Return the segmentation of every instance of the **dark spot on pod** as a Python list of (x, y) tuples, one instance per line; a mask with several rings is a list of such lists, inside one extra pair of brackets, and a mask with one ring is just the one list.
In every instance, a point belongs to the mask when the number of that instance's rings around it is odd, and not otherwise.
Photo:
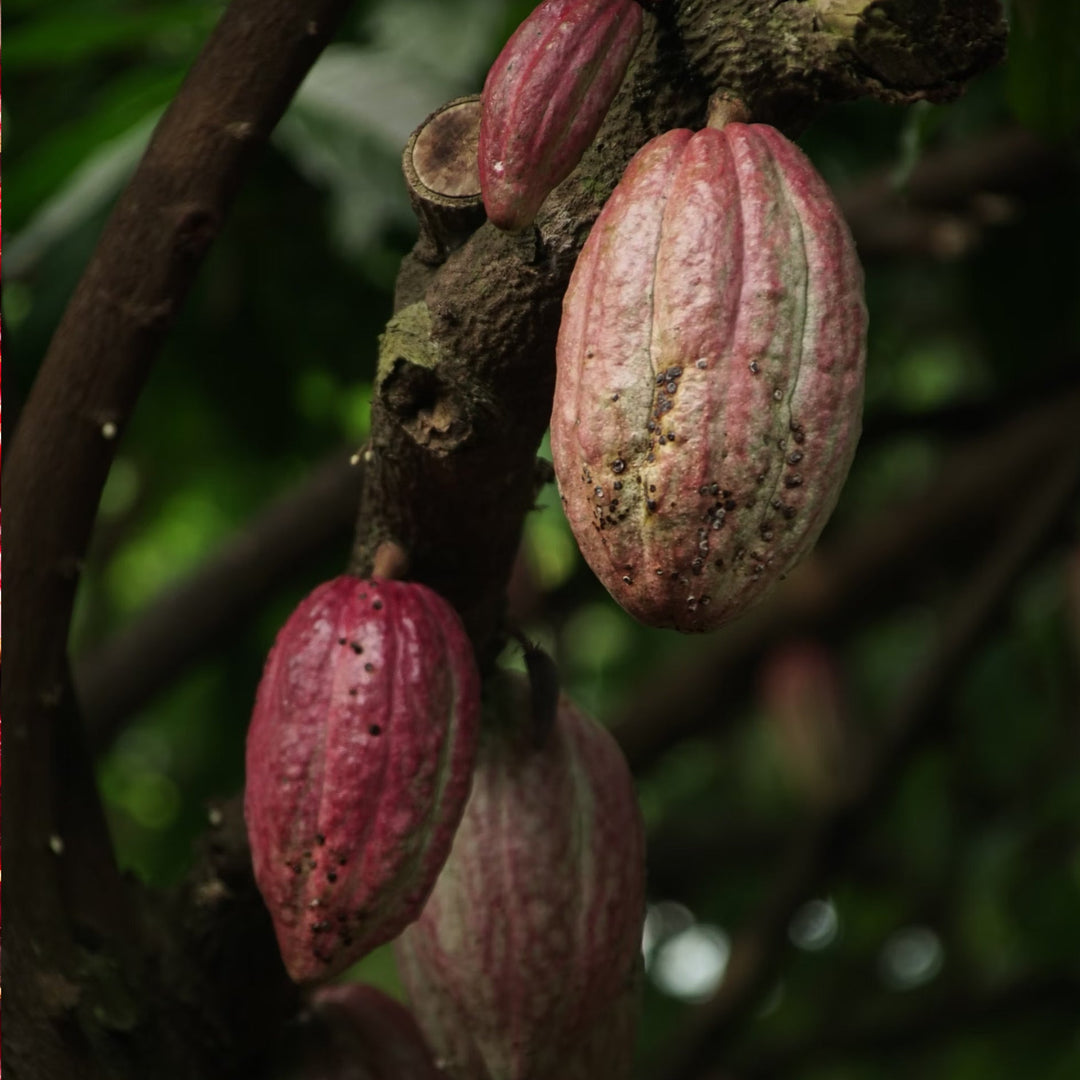
[(624, 575), (622, 579), (623, 583), (628, 585), (632, 584), (632, 579), (629, 575)]
[(315, 837), (316, 843), (321, 846), (325, 844), (325, 835), (321, 833), (317, 833)]
[(725, 564), (723, 558), (714, 561), (714, 567), (718, 569), (723, 569)]
[(788, 488), (794, 488), (802, 485), (802, 481), (801, 475), (795, 474), (785, 478), (785, 486)]
[(336, 883), (338, 874), (334, 871), (328, 871), (326, 875), (327, 880), (332, 884)]
[(781, 438), (777, 440), (777, 448), (782, 451), (786, 449), (786, 439)]
[(770, 528), (762, 527), (761, 531), (761, 535), (764, 540), (768, 541), (773, 538), (773, 532)]
[(617, 393), (613, 393), (611, 397), (612, 402), (617, 402), (619, 399), (619, 394)]
[(298, 860), (291, 864), (291, 868), (293, 872), (297, 874), (301, 873), (302, 869), (302, 863)]
[(650, 419), (647, 423), (647, 430), (650, 432), (654, 432), (656, 428), (655, 421)]
[(749, 369), (752, 374), (758, 374), (760, 370), (759, 364), (755, 361), (751, 361), (749, 364)]
[(343, 646), (347, 644), (347, 639), (344, 637), (339, 637), (338, 642), (338, 644)]
[(356, 696), (358, 693), (358, 687), (351, 687), (347, 693), (351, 696)]
[(363, 651), (363, 647), (361, 643), (356, 641), (353, 641), (350, 646), (352, 650), (355, 654), (360, 655)]
[(785, 519), (790, 520), (796, 515), (796, 508), (790, 506), (786, 506), (782, 508), (782, 513)]
[(377, 724), (373, 724), (369, 726), (369, 734), (373, 736), (377, 736), (381, 735), (382, 731), (381, 727)]
[(694, 574), (700, 574), (703, 566), (703, 560), (700, 558), (696, 558), (692, 561), (691, 568)]
[(673, 408), (673, 403), (670, 398), (660, 397), (657, 404), (656, 415), (664, 415)]
[(707, 495), (709, 490), (707, 485), (701, 485), (698, 490), (699, 495)]
[(339, 867), (344, 867), (347, 863), (348, 860), (346, 855), (339, 855), (337, 860)]
[(803, 457), (802, 451), (796, 450), (788, 455), (787, 459), (788, 463), (794, 465), (801, 461)]
[(776, 510), (782, 509), (782, 502), (778, 497), (774, 497), (770, 502), (771, 507)]
[(716, 482), (709, 485), (709, 493), (714, 496), (718, 494), (719, 490), (719, 486)]
[(678, 389), (677, 384), (673, 381), (667, 383), (665, 387), (668, 394), (674, 395)]
[(370, 662), (366, 662), (364, 666), (366, 672), (370, 673), (374, 671), (374, 664)]
[(665, 374), (668, 379), (678, 379), (684, 371), (680, 366), (673, 366), (668, 369)]
[(621, 474), (625, 470), (626, 466), (624, 460), (620, 458), (616, 458), (612, 463), (611, 467), (613, 472), (617, 474)]
[(657, 568), (655, 572), (658, 576), (662, 576), (664, 572), (662, 568)]
[(663, 385), (667, 380), (666, 373), (659, 373), (655, 378), (656, 385)]
[(656, 484), (650, 484), (649, 487), (649, 491), (651, 492), (655, 492), (656, 488)]
[(696, 367), (703, 370), (707, 368), (707, 361), (705, 358), (701, 358), (696, 361)]
[(673, 433), (668, 433), (667, 438), (668, 442), (672, 442), (676, 441), (676, 435)]
[(614, 481), (613, 486), (614, 490), (621, 490), (623, 486), (622, 481)]
[(646, 459), (648, 463), (653, 463), (655, 460), (655, 455), (650, 452)]
[(779, 387), (774, 390), (772, 395), (774, 400), (780, 402), (783, 398), (783, 391)]
[(381, 610), (383, 606), (382, 601), (377, 599), (373, 602), (372, 606), (374, 610)]
[(727, 498), (724, 503), (723, 509), (728, 512), (735, 510), (737, 505), (736, 501), (732, 498)]
[(647, 508), (651, 513), (657, 509), (657, 502), (651, 499), (647, 501)]
[(330, 923), (325, 920), (321, 920), (312, 924), (311, 929), (313, 933), (322, 933), (330, 929)]
[(711, 597), (708, 595), (702, 595), (700, 598), (700, 603), (705, 606), (711, 602)]
[(804, 443), (805, 437), (804, 432), (798, 431), (793, 434), (793, 440), (798, 444)]

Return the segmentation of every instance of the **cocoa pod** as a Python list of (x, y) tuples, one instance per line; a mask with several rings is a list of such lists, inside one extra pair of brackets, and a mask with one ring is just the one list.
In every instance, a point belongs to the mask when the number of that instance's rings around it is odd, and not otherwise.
[[(456, 1080), (544, 1080), (587, 1075), (594, 1080), (624, 1080), (629, 1074), (635, 1024), (644, 906), (644, 833), (628, 768), (612, 736), (563, 698), (545, 744), (536, 750), (530, 724), (484, 734), (471, 797), (449, 858), (422, 915), (395, 943), (399, 969), (420, 1025), (445, 1070)], [(518, 686), (517, 715), (529, 716), (528, 690)]]
[(585, 560), (619, 603), (642, 623), (686, 631), (708, 631), (736, 617), (761, 598), (815, 543), (839, 496), (860, 433), (866, 321), (861, 272), (852, 239), (827, 186), (804, 155), (780, 133), (766, 125), (731, 123), (721, 129), (671, 131), (651, 141), (633, 158), (583, 246), (566, 293), (557, 349), (557, 380), (551, 425), (552, 457), (566, 513)]
[(419, 913), (447, 855), (468, 796), (479, 726), (479, 680), (471, 645), (453, 609), (435, 593), (419, 584), (341, 576), (316, 588), (289, 617), (270, 652), (259, 687), (247, 739), (245, 813), (257, 883), (273, 919), (282, 957), (292, 979), (302, 981), (333, 975), (394, 936)]
[(481, 193), (488, 218), (500, 229), (515, 231), (530, 225), (549, 191), (569, 175), (596, 134), (621, 83), (642, 31), (642, 9), (632, 0), (545, 0), (519, 26), (489, 71), (483, 91), (478, 153)]
[(275, 1066), (271, 1073), (272, 1080), (440, 1080), (444, 1075), (439, 1071), (412, 1015), (403, 1005), (373, 987), (357, 983), (319, 987), (309, 1005), (289, 1027), (274, 1053)]

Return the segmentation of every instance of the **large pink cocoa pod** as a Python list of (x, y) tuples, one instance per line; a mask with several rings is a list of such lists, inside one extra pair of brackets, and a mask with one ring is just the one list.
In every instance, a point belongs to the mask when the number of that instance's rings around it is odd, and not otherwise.
[(770, 126), (730, 123), (721, 130), (675, 130), (652, 140), (634, 157), (587, 238), (566, 293), (559, 339), (551, 443), (557, 479), (570, 525), (589, 565), (623, 608), (645, 624), (687, 631), (708, 631), (741, 614), (768, 591), (815, 543), (839, 496), (860, 435), (866, 322), (861, 271), (850, 234), (826, 185), (800, 150)]
[(482, 742), (472, 793), (450, 857), (421, 916), (395, 943), (400, 970), (420, 1025), (444, 1068), (454, 1080), (551, 1080), (588, 1075), (592, 1080), (624, 1080), (629, 1074), (637, 1007), (637, 986), (644, 907), (644, 845), (642, 824), (626, 762), (611, 736), (562, 697), (553, 728), (540, 750), (528, 738), (496, 731)]
[(322, 987), (316, 991), (309, 1006), (289, 1028), (280, 1046), (275, 1048), (272, 1080), (446, 1080), (438, 1069), (414, 1019), (404, 1006), (373, 987), (356, 983)]
[(479, 681), (471, 646), (452, 607), (424, 585), (341, 576), (315, 589), (288, 618), (269, 655), (258, 692), (247, 740), (245, 811), (257, 884), (272, 916), (283, 960), (293, 980), (302, 981), (333, 975), (392, 937), (418, 915), (448, 853), (467, 800), (478, 738)]
[(569, 175), (596, 134), (621, 83), (642, 31), (642, 9), (632, 0), (544, 0), (517, 29), (488, 73), (483, 92), (479, 144), (479, 167), (482, 198), (489, 219), (501, 229), (518, 230), (530, 224), (550, 191)]

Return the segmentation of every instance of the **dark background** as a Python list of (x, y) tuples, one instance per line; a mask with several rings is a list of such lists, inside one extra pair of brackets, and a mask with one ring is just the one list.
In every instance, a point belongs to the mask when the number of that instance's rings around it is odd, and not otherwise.
[[(882, 742), (891, 716), (935, 654), (976, 571), (1054, 465), (1033, 445), (1080, 382), (1080, 209), (1075, 131), (1080, 120), (1080, 8), (1068, 0), (1016, 0), (1006, 65), (975, 80), (959, 102), (902, 109), (862, 103), (827, 110), (800, 140), (849, 211), (866, 268), (870, 331), (864, 437), (841, 502), (814, 558), (784, 589), (826, 591), (815, 616), (786, 617), (783, 596), (763, 613), (702, 640), (642, 629), (615, 606), (582, 562), (549, 487), (528, 523), (513, 603), (523, 629), (554, 653), (569, 693), (607, 723), (657, 731), (671, 710), (703, 717), (688, 738), (654, 739), (632, 758), (651, 839), (651, 902), (645, 945), (650, 980), (641, 1037), (643, 1068), (662, 1060), (686, 1010), (720, 983), (732, 940), (758, 919), (787, 854)], [(948, 660), (946, 687), (923, 707), (911, 738), (828, 846), (794, 919), (771, 931), (778, 973), (734, 1042), (731, 1074), (826, 1078), (946, 1077), (950, 1080), (1080, 1076), (1080, 511), (1048, 533), (967, 656)], [(79, 674), (90, 679), (100, 653), (280, 495), (293, 491), (330, 455), (347, 456), (365, 440), (378, 335), (390, 313), (396, 266), (416, 235), (398, 162), (408, 132), (446, 98), (475, 91), (505, 38), (533, 5), (485, 0), (361, 1), (286, 115), (202, 270), (120, 446), (104, 495), (72, 632)], [(9, 428), (115, 196), (222, 6), (197, 0), (7, 0), (4, 38), (5, 230), (3, 299)], [(343, 569), (351, 534), (345, 526), (298, 556), (246, 612), (136, 709), (88, 709), (101, 786), (122, 865), (152, 884), (178, 881), (205, 826), (207, 800), (240, 789), (244, 733), (262, 662), (275, 630), (305, 591)], [(836, 600), (836, 574), (920, 520), (925, 528)], [(397, 992), (392, 960), (383, 949), (360, 965), (360, 975)]]

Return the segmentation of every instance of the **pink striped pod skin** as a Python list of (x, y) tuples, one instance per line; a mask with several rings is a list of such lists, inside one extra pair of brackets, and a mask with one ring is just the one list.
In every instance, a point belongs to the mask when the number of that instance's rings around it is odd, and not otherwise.
[(529, 225), (549, 192), (569, 175), (596, 134), (623, 79), (627, 66), (642, 33), (642, 9), (632, 0), (544, 0), (517, 29), (489, 71), (483, 91), (479, 140), (479, 168), (482, 198), (489, 220), (502, 230), (517, 231)]
[(452, 1080), (552, 1080), (586, 1076), (593, 1080), (625, 1080), (629, 1077), (638, 1006), (641, 937), (644, 913), (644, 830), (626, 762), (612, 737), (563, 697), (560, 701), (554, 726), (542, 748), (498, 730), (483, 738), (471, 799), (446, 866), (419, 920), (408, 928), (395, 945), (399, 970), (427, 1040)]
[(826, 185), (800, 150), (767, 125), (731, 123), (721, 129), (675, 130), (651, 140), (632, 160), (589, 235), (568, 285), (557, 347), (557, 380), (551, 424), (552, 457), (566, 513), (585, 560), (618, 602), (644, 624), (690, 632), (715, 629), (760, 600), (813, 546), (837, 502), (861, 429), (866, 322), (861, 269), (849, 231)]
[(272, 917), (283, 961), (292, 979), (301, 982), (334, 975), (401, 931), (420, 912), (446, 857), (468, 797), (479, 732), (479, 680), (471, 645), (452, 607), (429, 589), (418, 584), (341, 576), (316, 588), (295, 610), (277, 636), (266, 663), (247, 737), (245, 811), (256, 881)]

